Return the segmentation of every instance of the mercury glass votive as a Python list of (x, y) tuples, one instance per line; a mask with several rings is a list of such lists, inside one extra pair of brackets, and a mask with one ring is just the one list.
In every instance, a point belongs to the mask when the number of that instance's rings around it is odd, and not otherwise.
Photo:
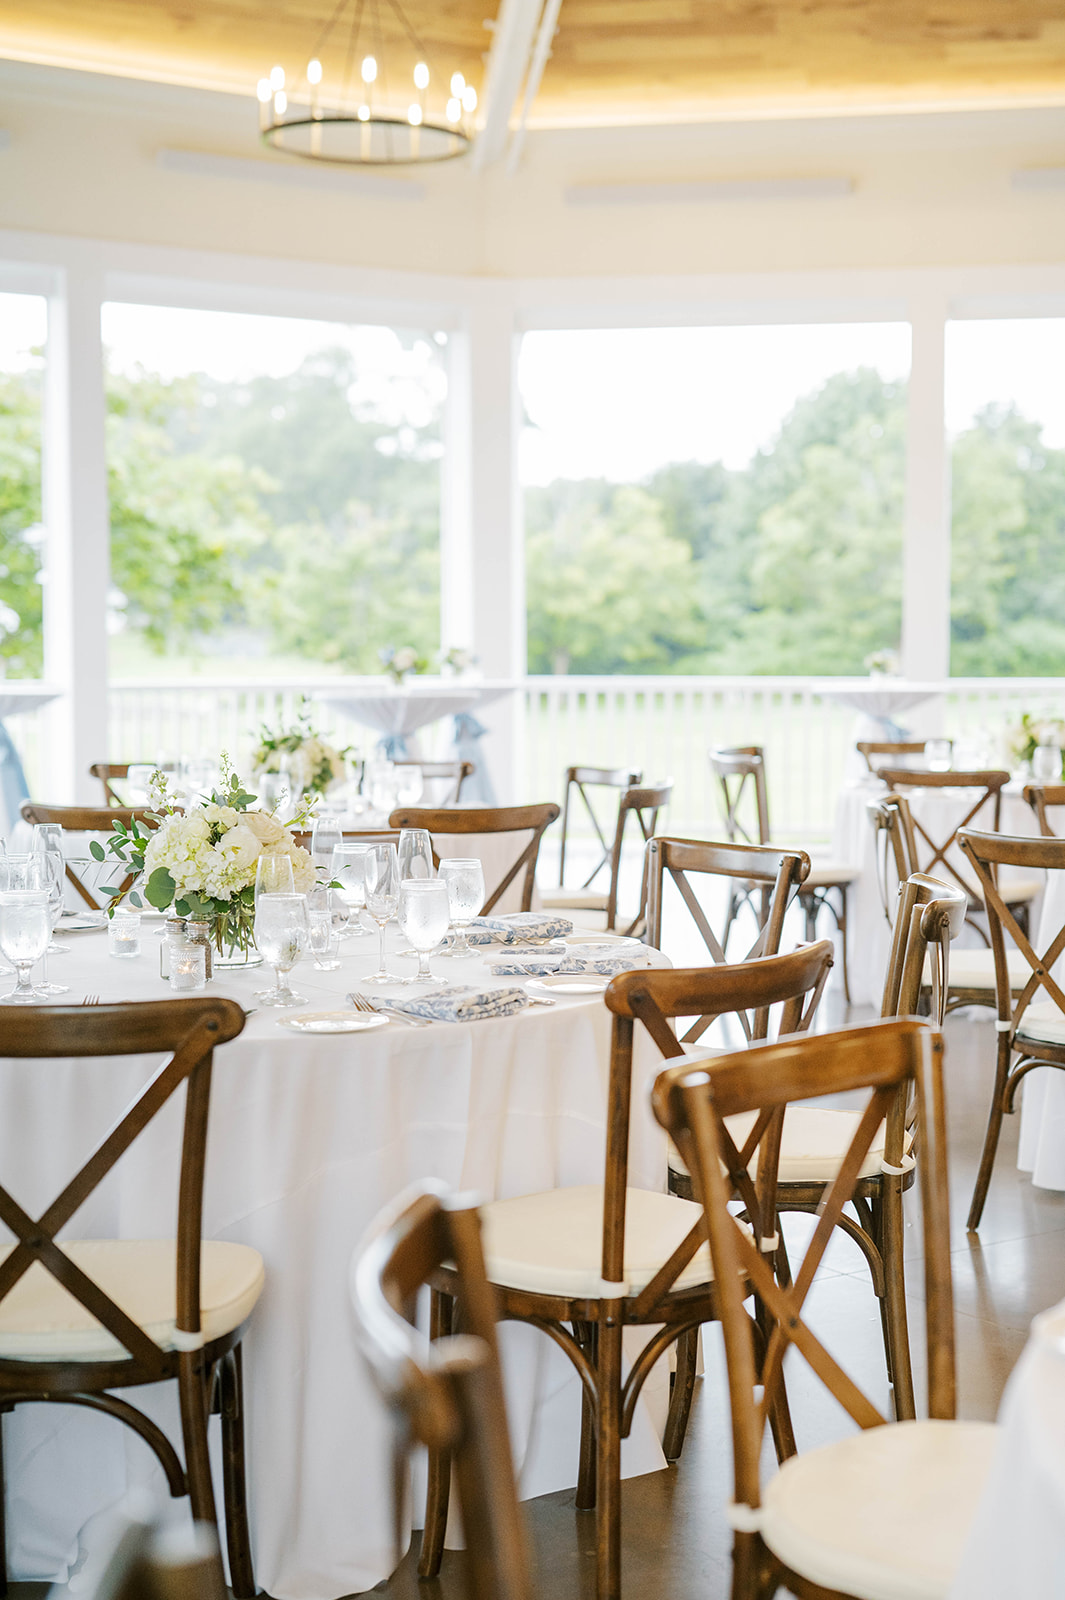
[(205, 989), (206, 985), (206, 947), (199, 943), (185, 942), (181, 944), (173, 944), (170, 949), (170, 963), (169, 982), (173, 992), (186, 992)]
[(114, 911), (108, 926), (109, 955), (122, 959), (136, 958), (140, 953), (141, 919), (139, 912), (125, 908), (119, 908)]

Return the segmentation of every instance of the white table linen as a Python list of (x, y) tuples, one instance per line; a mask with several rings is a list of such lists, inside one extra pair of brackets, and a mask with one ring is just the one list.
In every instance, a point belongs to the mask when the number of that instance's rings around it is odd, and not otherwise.
[(401, 687), (369, 681), (364, 691), (342, 688), (321, 690), (320, 698), (339, 707), (356, 720), (385, 736), (405, 737), (445, 716), (474, 711), (513, 691), (518, 685), (509, 681), (475, 681), (421, 678)]
[[(859, 868), (859, 876), (848, 889), (848, 960), (852, 1003), (879, 1006), (890, 947), (890, 930), (884, 912), (877, 880), (875, 837), (867, 808), (887, 792), (884, 782), (869, 775), (863, 780), (843, 786), (838, 799), (832, 846), (833, 859)], [(907, 795), (914, 819), (921, 821), (938, 844), (967, 814), (975, 798), (975, 790), (908, 790)], [(1038, 832), (1034, 815), (1023, 799), (1020, 785), (1009, 785), (1003, 792), (1000, 825), (1001, 832), (1032, 836)], [(992, 824), (992, 806), (989, 802), (968, 825), (990, 831)], [(956, 845), (946, 858), (968, 878), (973, 878), (971, 869)], [(959, 942), (977, 947), (981, 942), (974, 930), (964, 929)], [(933, 873), (953, 883), (939, 863)], [(918, 840), (918, 855), (923, 859), (928, 847)]]
[(1008, 1383), (999, 1412), (1000, 1436), (987, 1481), (948, 1600), (1003, 1600), (1007, 1596), (1033, 1600), (1059, 1600), (1065, 1592), (1065, 1306), (1065, 1301), (1034, 1318), (1030, 1339)]
[[(1021, 1115), (1017, 1163), (1020, 1170), (1029, 1172), (1036, 1186), (1065, 1192), (1065, 1070), (1049, 1067), (1027, 1073), (1020, 1090)], [(1047, 872), (1047, 883), (1033, 944), (1037, 952), (1045, 950), (1065, 920), (1065, 871)], [(1058, 984), (1065, 986), (1065, 960), (1064, 956), (1054, 966), (1053, 975)], [(1046, 1002), (1049, 998), (1043, 990), (1032, 1003)]]
[[(429, 1175), (493, 1199), (596, 1180), (602, 1176), (610, 1023), (601, 998), (559, 998), (557, 1004), (498, 1020), (414, 1028), (395, 1021), (373, 1032), (329, 1037), (299, 1035), (278, 1024), (286, 1012), (260, 1008), (239, 1038), (218, 1052), (214, 1069), (204, 1219), (205, 1236), (251, 1244), (264, 1255), (268, 1280), (245, 1341), (250, 1510), (257, 1582), (279, 1600), (324, 1600), (370, 1589), (392, 1569), (387, 1424), (354, 1352), (346, 1297), (347, 1265), (364, 1227), (405, 1185)], [(115, 1422), (67, 1407), (26, 1406), (4, 1420), (9, 1492), (8, 1546), (11, 1573), (18, 1578), (64, 1578), (76, 1555), (80, 1528), (132, 1482), (162, 1483), (144, 1446)], [(138, 1057), (98, 1061), (0, 1062), (0, 1168), (23, 1203), (40, 1208), (142, 1083), (153, 1062)], [(580, 1410), (579, 1385), (564, 1355), (532, 1329), (504, 1327), (503, 1354), (522, 1494), (529, 1497), (575, 1483)], [(161, 1126), (153, 1129), (76, 1219), (71, 1234), (152, 1235), (172, 1230), (174, 1189)], [(158, 944), (148, 925), (140, 959), (109, 959), (103, 932), (68, 936), (73, 954), (55, 967), (76, 1000), (91, 992), (106, 1001), (169, 996), (158, 974)], [(661, 1061), (645, 1039), (634, 1100), (631, 1181), (657, 1190), (664, 1187), (666, 1141), (649, 1114), (646, 1091)], [(373, 969), (375, 938), (348, 943), (339, 972), (323, 974), (306, 961), (292, 975), (313, 1010), (339, 1007), (345, 992)], [(650, 1408), (664, 1409), (668, 1379), (661, 1362), (623, 1454), (627, 1476), (664, 1466)], [(219, 975), (213, 988), (252, 1007), (270, 972), (264, 967)], [(177, 1407), (170, 1392), (143, 1389), (135, 1397), (177, 1439)], [(479, 959), (433, 963), (442, 981), (485, 982), (485, 965)], [(414, 958), (389, 955), (395, 970), (410, 973)], [(47, 1142), (26, 1139), (32, 1126), (51, 1128)], [(164, 1112), (173, 1134), (177, 1107)]]

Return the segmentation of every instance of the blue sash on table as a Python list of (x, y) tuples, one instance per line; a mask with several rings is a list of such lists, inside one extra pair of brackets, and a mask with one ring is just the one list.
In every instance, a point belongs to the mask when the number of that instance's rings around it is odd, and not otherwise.
[(30, 796), (21, 761), (11, 737), (2, 721), (0, 721), (0, 803), (5, 814), (3, 833), (7, 834), (19, 822), (21, 802)]
[(458, 759), (473, 762), (475, 770), (463, 787), (463, 802), (475, 801), (487, 806), (493, 806), (497, 803), (494, 789), (478, 742), (488, 730), (470, 712), (464, 711), (454, 715), (454, 741)]

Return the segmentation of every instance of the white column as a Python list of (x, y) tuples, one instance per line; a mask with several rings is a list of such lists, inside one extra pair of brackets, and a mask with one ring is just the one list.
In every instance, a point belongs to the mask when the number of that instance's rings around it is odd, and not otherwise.
[(87, 773), (92, 762), (108, 759), (106, 602), (109, 583), (109, 517), (106, 462), (104, 368), (100, 323), (102, 283), (98, 272), (80, 268), (68, 270), (59, 289), (50, 299), (43, 446), (43, 504), (47, 535), (44, 594), (45, 677), (63, 693), (49, 710), (46, 800), (69, 802), (99, 801), (99, 786)]
[(945, 420), (945, 332), (947, 304), (942, 294), (930, 293), (915, 299), (911, 307), (912, 353), (909, 385), (904, 530), (901, 664), (905, 677), (918, 680), (943, 680), (949, 675), (951, 534), (950, 521), (949, 464)]
[[(517, 387), (517, 342), (509, 293), (486, 287), (449, 341), (449, 396), (442, 506), (441, 599), (442, 645), (472, 648), (486, 679), (524, 678), (526, 668), (526, 639), (523, 535), (517, 469), (519, 410)], [(491, 730), (485, 748), (501, 803), (525, 799), (520, 787), (523, 747), (523, 699), (519, 693), (485, 709), (483, 719)]]

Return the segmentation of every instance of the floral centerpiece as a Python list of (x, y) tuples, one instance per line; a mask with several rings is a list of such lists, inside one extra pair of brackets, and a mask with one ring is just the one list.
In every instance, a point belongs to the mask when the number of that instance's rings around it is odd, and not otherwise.
[(477, 664), (478, 658), (473, 652), (463, 647), (454, 646), (446, 651), (440, 651), (437, 656), (442, 674), (460, 676), (470, 671)]
[(1010, 758), (1017, 764), (1030, 769), (1035, 750), (1040, 746), (1055, 746), (1062, 750), (1062, 770), (1065, 774), (1065, 719), (1047, 717), (1039, 718), (1023, 713), (1019, 724), (1006, 730), (1006, 745)]
[(344, 778), (344, 763), (352, 747), (336, 749), (314, 730), (306, 700), (301, 697), (295, 726), (273, 732), (264, 725), (260, 729), (259, 743), (252, 756), (253, 773), (281, 773), (283, 761), (295, 792), (325, 794), (332, 785)]
[[(105, 861), (108, 851), (139, 875), (138, 885), (129, 892), (129, 901), (192, 919), (213, 922), (216, 947), (222, 964), (245, 964), (251, 959), (257, 862), (264, 855), (287, 855), (292, 862), (295, 891), (304, 894), (315, 886), (315, 869), (311, 856), (294, 842), (292, 830), (271, 813), (252, 808), (257, 796), (248, 792), (223, 760), (222, 783), (206, 803), (182, 811), (162, 772), (154, 773), (150, 813), (154, 827), (134, 818), (128, 827), (117, 819), (106, 847), (96, 840), (89, 845), (96, 860)], [(111, 913), (121, 891), (111, 888)], [(293, 821), (297, 827), (307, 819), (303, 813)]]
[(873, 652), (865, 658), (864, 664), (870, 676), (899, 676), (899, 658), (897, 652), (892, 649), (882, 649)]
[(401, 686), (410, 673), (421, 674), (427, 670), (428, 659), (420, 655), (413, 646), (408, 645), (397, 648), (391, 646), (379, 651), (379, 657), (387, 674), (391, 676), (396, 685)]

